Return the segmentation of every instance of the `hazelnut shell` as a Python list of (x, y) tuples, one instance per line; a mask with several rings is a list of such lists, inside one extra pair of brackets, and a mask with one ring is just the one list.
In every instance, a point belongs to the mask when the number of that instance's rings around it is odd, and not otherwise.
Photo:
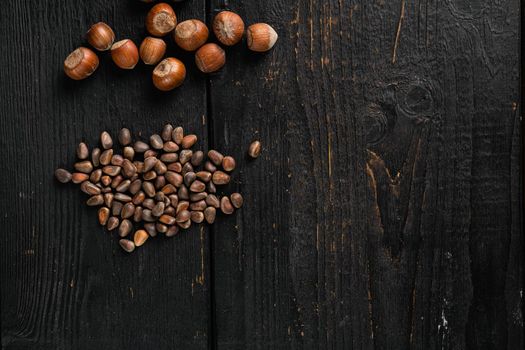
[(183, 63), (179, 60), (175, 58), (170, 57), (161, 61), (154, 70), (152, 74), (153, 83), (156, 88), (162, 91), (169, 91), (175, 88), (180, 86), (184, 82), (186, 75), (186, 69)]
[(88, 31), (86, 35), (88, 41), (91, 46), (100, 51), (106, 51), (110, 49), (115, 39), (115, 35), (112, 29), (104, 22), (100, 22), (93, 25)]
[(144, 63), (148, 65), (154, 65), (161, 61), (165, 54), (166, 50), (166, 44), (163, 39), (151, 37), (146, 37), (141, 44), (139, 50), (140, 56)]
[(215, 35), (219, 41), (223, 44), (227, 46), (231, 46), (236, 44), (241, 41), (244, 33), (245, 26), (243, 21), (241, 17), (237, 14), (233, 12), (229, 11), (223, 11), (215, 16), (213, 23), (213, 30)]
[(207, 26), (201, 21), (196, 19), (191, 19), (182, 22), (178, 24), (174, 32), (174, 39), (178, 46), (187, 51), (194, 51), (196, 50), (206, 43), (209, 33)]
[(117, 66), (123, 69), (133, 69), (136, 65), (138, 63), (139, 55), (138, 49), (134, 42), (129, 39), (124, 39), (113, 44), (111, 51), (111, 55), (114, 62)]
[(165, 3), (159, 3), (151, 8), (147, 15), (146, 20), (146, 29), (151, 35), (159, 37), (164, 36), (174, 30), (177, 24), (177, 18), (175, 13), (172, 7)]
[(269, 25), (265, 23), (259, 23), (249, 26), (246, 34), (247, 40), (247, 44), (249, 49), (256, 52), (265, 52), (271, 50), (275, 44), (278, 38), (278, 35), (274, 29)]
[(84, 47), (80, 47), (75, 50), (65, 59), (64, 64), (64, 70), (67, 76), (75, 80), (80, 80), (84, 79), (88, 77), (98, 68), (99, 62), (98, 56), (91, 50)]
[(208, 43), (203, 46), (196, 52), (195, 57), (195, 61), (198, 68), (201, 72), (206, 73), (211, 73), (217, 71), (223, 67), (225, 63), (226, 58), (225, 51), (221, 47), (216, 44), (212, 43)]

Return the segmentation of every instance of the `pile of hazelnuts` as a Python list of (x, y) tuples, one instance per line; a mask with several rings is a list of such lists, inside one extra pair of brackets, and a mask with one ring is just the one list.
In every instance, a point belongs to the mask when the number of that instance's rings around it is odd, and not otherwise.
[[(159, 3), (152, 7), (146, 16), (146, 29), (151, 36), (146, 37), (138, 48), (132, 40), (126, 39), (115, 42), (115, 35), (110, 26), (102, 22), (94, 24), (87, 32), (87, 42), (98, 51), (110, 51), (112, 59), (117, 66), (123, 69), (133, 69), (141, 58), (146, 65), (156, 65), (152, 75), (153, 85), (161, 91), (169, 91), (178, 87), (184, 82), (186, 75), (186, 69), (184, 63), (173, 57), (164, 58), (167, 45), (162, 38), (171, 33), (174, 40), (181, 49), (191, 52), (195, 52), (195, 62), (198, 69), (204, 73), (211, 73), (220, 70), (226, 62), (226, 55), (224, 49), (216, 43), (208, 43), (209, 31), (205, 23), (197, 19), (191, 19), (178, 23), (176, 13), (168, 3)], [(212, 29), (217, 40), (223, 45), (227, 47), (238, 44), (246, 34), (246, 42), (249, 49), (256, 52), (265, 52), (271, 50), (278, 38), (276, 31), (269, 25), (265, 23), (257, 23), (249, 26), (245, 32), (245, 23), (238, 14), (230, 11), (222, 11), (215, 16), (212, 23)], [(97, 69), (99, 62), (97, 54), (89, 48), (79, 47), (70, 54), (64, 61), (64, 68), (66, 75), (75, 80), (81, 80), (87, 78)], [(140, 0), (144, 2), (152, 2), (152, 0)]]

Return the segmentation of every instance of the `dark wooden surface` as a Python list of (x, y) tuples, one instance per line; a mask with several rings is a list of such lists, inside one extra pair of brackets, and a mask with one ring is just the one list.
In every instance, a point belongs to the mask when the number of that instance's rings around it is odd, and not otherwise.
[[(83, 35), (91, 23), (101, 20), (111, 23), (119, 38), (129, 37), (139, 42), (144, 35), (143, 21), (149, 5), (133, 1), (14, 0), (0, 7), (0, 61), (1, 225), (1, 348), (5, 349), (523, 349), (523, 259), (520, 90), (520, 4), (519, 0), (489, 1), (480, 0), (408, 1), (284, 0), (248, 1), (190, 0), (176, 7), (179, 18), (210, 18), (214, 11), (228, 5), (250, 23), (261, 21), (272, 23), (280, 35), (277, 47), (266, 55), (249, 53), (242, 45), (228, 50), (228, 66), (208, 78), (196, 72), (191, 55), (178, 52), (171, 43), (170, 53), (186, 61), (189, 75), (183, 87), (171, 93), (156, 93), (150, 83), (150, 68), (141, 65), (132, 72), (118, 71), (104, 54), (98, 72), (85, 82), (72, 82), (62, 75), (62, 62), (67, 53), (84, 42)], [(54, 168), (73, 164), (75, 146), (81, 139), (92, 145), (103, 128), (115, 134), (124, 125), (138, 136), (151, 134), (169, 121), (199, 135), (201, 148), (214, 147), (237, 158), (239, 168), (229, 189), (243, 192), (246, 205), (234, 216), (221, 218), (211, 228), (194, 228), (172, 239), (157, 238), (130, 256), (123, 253), (112, 236), (98, 226), (94, 211), (83, 206), (84, 196), (73, 186), (59, 186), (52, 177)], [(256, 138), (265, 146), (261, 157), (256, 162), (246, 158), (246, 147)]]

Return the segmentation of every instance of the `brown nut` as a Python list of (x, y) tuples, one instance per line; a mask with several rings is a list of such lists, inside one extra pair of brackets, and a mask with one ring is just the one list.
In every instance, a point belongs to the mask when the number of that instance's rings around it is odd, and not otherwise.
[(230, 176), (227, 174), (221, 171), (217, 171), (213, 173), (212, 180), (215, 185), (225, 185), (229, 183), (230, 181)]
[[(107, 131), (103, 131), (100, 136), (100, 140), (101, 144), (105, 150), (111, 149), (111, 148), (113, 145), (113, 141), (111, 136)], [(111, 156), (113, 155), (113, 151), (111, 151)]]
[(233, 213), (235, 209), (232, 204), (230, 200), (227, 196), (225, 196), (221, 198), (221, 200), (220, 207), (222, 212), (225, 214), (229, 215)]
[(213, 30), (218, 40), (223, 44), (227, 46), (231, 46), (236, 44), (242, 40), (243, 35), (245, 26), (243, 21), (241, 17), (237, 14), (233, 12), (229, 11), (223, 11), (215, 16), (213, 23)]
[(195, 222), (196, 223), (201, 223), (204, 221), (205, 217), (203, 212), (201, 211), (193, 211), (190, 213), (190, 217), (191, 221)]
[(154, 70), (152, 74), (153, 83), (156, 88), (162, 91), (169, 91), (175, 88), (180, 86), (184, 82), (186, 75), (186, 69), (183, 63), (179, 60), (175, 58), (167, 58), (160, 62)]
[(207, 26), (201, 21), (196, 19), (191, 19), (182, 22), (178, 24), (175, 30), (173, 35), (174, 39), (178, 46), (187, 51), (194, 51), (196, 50), (206, 43), (209, 33)]
[(64, 70), (67, 76), (74, 80), (81, 80), (86, 78), (93, 74), (94, 71), (98, 68), (99, 62), (98, 56), (91, 50), (84, 47), (80, 47), (75, 50), (65, 59), (64, 64)]
[(148, 233), (144, 230), (137, 230), (134, 235), (133, 240), (134, 238), (134, 243), (136, 247), (142, 246), (146, 241), (149, 237)]
[(121, 145), (126, 146), (130, 144), (131, 142), (131, 134), (130, 130), (126, 128), (122, 128), (119, 132), (118, 137), (118, 139)]
[(225, 51), (220, 47), (216, 44), (212, 43), (208, 43), (203, 46), (196, 52), (195, 57), (195, 61), (198, 68), (201, 72), (206, 73), (211, 73), (217, 71), (223, 67), (225, 63), (226, 59)]
[(247, 44), (249, 49), (256, 52), (265, 52), (270, 50), (275, 44), (278, 38), (278, 35), (274, 29), (269, 25), (265, 23), (258, 23), (252, 25), (248, 27), (246, 35), (247, 37)]
[(179, 127), (174, 128), (173, 132), (172, 133), (172, 138), (175, 143), (179, 145), (180, 145), (184, 136), (184, 132), (182, 127), (179, 126)]
[(56, 169), (55, 172), (55, 176), (59, 182), (64, 183), (68, 183), (72, 178), (72, 174), (68, 171), (64, 169)]
[(89, 179), (90, 176), (88, 174), (77, 172), (79, 173), (73, 173), (71, 179), (74, 184), (79, 184)]
[(182, 147), (185, 149), (188, 149), (192, 147), (197, 142), (198, 138), (197, 136), (193, 134), (191, 134), (184, 136), (184, 137), (181, 143), (182, 143)]
[(235, 159), (233, 157), (229, 156), (225, 156), (222, 160), (222, 166), (225, 171), (230, 172), (234, 170), (236, 165)]
[[(208, 158), (217, 166), (221, 165), (222, 161), (223, 161), (224, 157), (221, 153), (215, 150), (210, 150), (208, 153)], [(209, 170), (213, 172), (217, 169), (212, 170)]]
[(230, 195), (230, 199), (233, 206), (238, 209), (242, 207), (244, 201), (242, 195), (239, 193), (234, 193)]
[(130, 253), (134, 251), (135, 249), (135, 245), (133, 241), (126, 239), (121, 239), (120, 238), (119, 243), (122, 249), (126, 252)]
[(259, 157), (261, 150), (261, 145), (260, 141), (255, 141), (251, 143), (249, 147), (248, 153), (250, 157), (255, 158)]
[(93, 25), (88, 31), (86, 35), (87, 36), (87, 40), (91, 46), (100, 51), (106, 51), (110, 49), (115, 39), (115, 35), (112, 29), (104, 22), (100, 22)]
[(177, 24), (177, 18), (175, 13), (172, 7), (165, 3), (159, 3), (151, 8), (147, 15), (146, 20), (146, 28), (149, 33), (153, 35), (158, 37), (163, 36), (174, 30)]
[(209, 224), (213, 224), (215, 222), (216, 214), (216, 209), (213, 207), (209, 207), (205, 209), (204, 213), (205, 219)]
[(161, 136), (163, 140), (164, 141), (166, 142), (171, 141), (171, 137), (173, 130), (174, 129), (172, 125), (168, 123), (169, 124), (164, 125), (163, 130), (162, 128)]
[(85, 173), (86, 174), (90, 174), (93, 170), (93, 166), (91, 162), (87, 160), (85, 161), (81, 161), (74, 164), (74, 168), (79, 172)]
[(138, 62), (139, 58), (139, 54), (138, 49), (134, 43), (134, 42), (129, 39), (124, 39), (113, 44), (111, 48), (111, 56), (115, 64), (119, 67), (123, 69), (133, 69)]
[(164, 57), (166, 50), (166, 43), (162, 39), (151, 37), (146, 37), (141, 44), (139, 49), (141, 58), (145, 64), (150, 65), (154, 65), (158, 63)]
[(165, 232), (166, 237), (172, 237), (176, 235), (179, 231), (179, 227), (175, 225), (170, 227), (169, 227), (166, 233)]
[(98, 218), (100, 225), (105, 226), (109, 220), (110, 212), (109, 208), (105, 207), (103, 207), (99, 209), (98, 214)]

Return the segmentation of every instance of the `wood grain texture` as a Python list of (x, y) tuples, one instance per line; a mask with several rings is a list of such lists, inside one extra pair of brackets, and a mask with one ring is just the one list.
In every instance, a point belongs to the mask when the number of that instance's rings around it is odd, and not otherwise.
[[(522, 291), (523, 287), (523, 236), (521, 228), (520, 138), (519, 1), (506, 1), (495, 4), (484, 1), (310, 1), (288, 2), (274, 0), (263, 2), (242, 1), (229, 4), (249, 22), (263, 21), (275, 25), (281, 37), (275, 50), (265, 55), (254, 55), (239, 47), (227, 52), (230, 65), (211, 80), (213, 145), (243, 159), (241, 176), (234, 186), (246, 194), (246, 203), (241, 214), (216, 223), (212, 246), (217, 349), (303, 349), (517, 349), (523, 347)], [(251, 139), (260, 139), (265, 147), (261, 159), (254, 162), (243, 157)]]
[[(93, 146), (102, 130), (107, 130), (115, 136), (120, 127), (128, 126), (137, 137), (140, 132), (147, 137), (153, 132), (159, 132), (166, 121), (183, 126), (200, 137), (199, 146), (207, 149), (205, 79), (196, 73), (191, 56), (170, 51), (188, 62), (188, 78), (183, 88), (171, 93), (156, 93), (151, 82), (151, 68), (141, 64), (133, 71), (117, 70), (107, 53), (100, 54), (101, 64), (95, 75), (82, 82), (72, 82), (62, 73), (62, 62), (68, 53), (84, 42), (84, 34), (92, 23), (102, 20), (112, 25), (118, 38), (132, 38), (137, 44), (145, 35), (143, 22), (149, 5), (128, 1), (78, 1), (16, 1), (2, 8), (0, 29), (2, 45), (11, 49), (3, 55), (0, 71), (2, 85), (1, 100), (1, 161), (11, 169), (1, 177), (2, 213), (1, 223), (6, 233), (1, 235), (2, 267), (2, 349), (201, 349), (207, 347), (210, 321), (208, 243), (207, 232), (194, 228), (170, 240), (161, 237), (151, 241), (132, 255), (127, 255), (120, 249), (116, 235), (105, 232), (98, 224), (95, 210), (84, 206), (85, 196), (73, 185), (60, 185), (52, 178), (55, 167), (72, 167), (76, 144), (82, 140)], [(180, 18), (205, 18), (205, 2), (195, 0), (178, 8)]]
[[(518, 0), (369, 1), (345, 0), (256, 1), (190, 0), (176, 6), (179, 19), (200, 18), (210, 21), (215, 11), (230, 7), (248, 23), (267, 22), (281, 35), (275, 49), (266, 54), (249, 53), (243, 44), (227, 49), (227, 66), (208, 78), (196, 72), (192, 56), (171, 48), (169, 53), (186, 61), (189, 75), (182, 88), (167, 94), (155, 92), (150, 81), (151, 69), (141, 65), (132, 72), (115, 69), (107, 54), (101, 54), (101, 66), (92, 78), (75, 83), (62, 76), (62, 60), (80, 43), (89, 25), (102, 19), (112, 25), (119, 39), (130, 37), (138, 42), (144, 37), (143, 22), (149, 5), (134, 1), (92, 1), (88, 2), (16, 0), (0, 8), (0, 41), (6, 50), (0, 59), (0, 162), (7, 165), (0, 176), (1, 234), (1, 337), (3, 349), (523, 349), (523, 289), (522, 172), (519, 42), (520, 4)], [(238, 159), (237, 170), (225, 192), (241, 191), (246, 205), (233, 216), (220, 216), (210, 230), (195, 228), (171, 240), (157, 238), (129, 257), (118, 248), (117, 238), (98, 227), (95, 211), (82, 205), (85, 198), (75, 186), (59, 186), (51, 175), (56, 167), (73, 165), (75, 146), (82, 139), (92, 146), (104, 128), (115, 135), (122, 125), (146, 136), (160, 129), (165, 122), (182, 125), (199, 136), (201, 148), (215, 148)], [(262, 157), (253, 161), (245, 155), (249, 144), (256, 139), (263, 143)]]

